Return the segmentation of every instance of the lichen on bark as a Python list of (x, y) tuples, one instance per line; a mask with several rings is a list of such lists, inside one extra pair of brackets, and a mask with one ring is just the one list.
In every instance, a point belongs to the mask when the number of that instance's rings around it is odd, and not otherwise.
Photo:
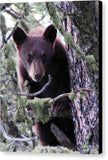
[(32, 100), (28, 100), (26, 104), (27, 106), (31, 106), (33, 112), (33, 116), (35, 120), (35, 121), (39, 122), (42, 121), (40, 122), (45, 123), (49, 120), (49, 116), (48, 107), (49, 107), (48, 103), (50, 99), (51, 98), (40, 98), (42, 99), (35, 97), (37, 98), (35, 98)]

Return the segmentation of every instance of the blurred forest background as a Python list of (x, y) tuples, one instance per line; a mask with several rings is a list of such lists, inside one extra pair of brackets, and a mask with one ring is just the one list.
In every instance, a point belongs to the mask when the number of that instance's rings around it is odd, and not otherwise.
[[(99, 152), (101, 145), (101, 129), (100, 132), (100, 140), (99, 137), (99, 114), (101, 117), (101, 113), (99, 111), (99, 61), (102, 55), (99, 56), (99, 36), (101, 36), (101, 32), (99, 33), (99, 4), (98, 0), (93, 1), (72, 1), (33, 3), (0, 3), (0, 120), (1, 118), (0, 127), (0, 151), (12, 151), (14, 152), (23, 151), (35, 152), (70, 153), (74, 152), (71, 148), (67, 146), (59, 147), (48, 147), (40, 148), (37, 141), (37, 136), (33, 133), (32, 129), (33, 121), (32, 116), (29, 116), (24, 107), (25, 103), (24, 98), (16, 94), (20, 92), (17, 82), (16, 59), (16, 51), (14, 43), (12, 37), (12, 35), (16, 27), (19, 26), (24, 29), (28, 33), (32, 29), (38, 26), (45, 28), (50, 24), (54, 24), (58, 31), (59, 31), (58, 35), (65, 43), (66, 48), (69, 61), (69, 66), (71, 85), (71, 89), (72, 93), (71, 98), (72, 101), (71, 106), (72, 106), (71, 113), (69, 113), (73, 119), (75, 127), (75, 134), (77, 146), (77, 152), (82, 153), (89, 153), (95, 154)], [(68, 149), (62, 147), (66, 147), (70, 149)], [(101, 107), (101, 101), (100, 104)]]

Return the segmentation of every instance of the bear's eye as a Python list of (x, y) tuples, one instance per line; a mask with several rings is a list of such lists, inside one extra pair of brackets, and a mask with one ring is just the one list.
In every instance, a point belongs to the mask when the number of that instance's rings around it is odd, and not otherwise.
[(44, 64), (46, 61), (46, 56), (44, 52), (41, 52), (41, 58)]
[(31, 63), (33, 59), (33, 56), (31, 54), (27, 56), (27, 59), (28, 63)]

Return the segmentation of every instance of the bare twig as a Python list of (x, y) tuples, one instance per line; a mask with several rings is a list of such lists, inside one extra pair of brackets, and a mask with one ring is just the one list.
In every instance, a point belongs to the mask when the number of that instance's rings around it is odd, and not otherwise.
[(14, 18), (18, 20), (17, 21), (13, 29), (12, 30), (12, 31), (6, 39), (4, 39), (4, 41), (0, 48), (1, 50), (6, 42), (7, 44), (8, 39), (9, 40), (13, 33), (15, 29), (19, 22), (20, 21), (22, 26), (25, 30), (27, 33), (29, 30), (29, 28), (28, 27), (22, 18), (24, 18), (24, 12), (23, 12), (19, 15), (18, 13), (14, 11), (14, 13), (12, 9), (6, 9), (3, 11), (9, 14)]
[(11, 32), (7, 38), (6, 38), (4, 42), (1, 46), (0, 49), (2, 49), (4, 45), (4, 43), (8, 43), (7, 42), (10, 38), (15, 30), (19, 22), (17, 21)]
[(13, 4), (19, 9), (22, 10), (24, 8), (20, 6), (16, 3)]
[(13, 94), (23, 96), (27, 96), (32, 97), (33, 96), (37, 96), (46, 90), (47, 88), (50, 84), (52, 80), (52, 79), (51, 75), (48, 75), (48, 81), (42, 88), (42, 89), (37, 92), (33, 93), (22, 93), (14, 92), (12, 91)]
[(19, 22), (17, 21), (11, 32), (7, 38), (6, 37), (5, 43), (7, 43), (7, 42), (13, 34)]
[(25, 137), (26, 138), (13, 138), (11, 137), (7, 134), (5, 129), (2, 123), (0, 123), (0, 129), (3, 135), (7, 140), (12, 141), (22, 141), (20, 142), (28, 141), (37, 140), (38, 138), (38, 136), (33, 137), (29, 138)]
[(20, 22), (22, 26), (27, 33), (29, 32), (29, 29), (24, 20), (20, 20)]
[(20, 14), (15, 11), (14, 10), (10, 8), (11, 9), (6, 9), (5, 12), (11, 15), (13, 18), (21, 20), (20, 21), (22, 26), (27, 33), (29, 32), (29, 29), (27, 25), (23, 19), (25, 19), (27, 21), (26, 17), (23, 15), (25, 14), (23, 10)]
[(0, 82), (4, 82), (10, 79), (7, 78), (5, 79), (0, 79)]
[(13, 18), (18, 19), (22, 18), (23, 14), (19, 15), (16, 14), (11, 11), (12, 10), (6, 9), (5, 12), (11, 15)]
[[(25, 12), (19, 12), (19, 13), (12, 8), (10, 6), (10, 11), (11, 11), (19, 16), (23, 16), (21, 15)], [(22, 8), (21, 10), (23, 10)]]
[[(70, 93), (65, 93), (58, 96), (54, 98), (49, 101), (49, 104), (51, 104), (62, 98), (67, 97), (72, 93), (72, 92), (68, 92)], [(81, 88), (82, 89), (74, 90), (73, 93), (77, 94), (75, 93), (77, 93), (81, 91), (81, 90), (86, 92), (93, 91), (93, 89)]]
[(62, 94), (54, 98), (49, 101), (49, 104), (51, 104), (62, 98), (66, 97), (70, 95), (70, 93), (66, 93)]

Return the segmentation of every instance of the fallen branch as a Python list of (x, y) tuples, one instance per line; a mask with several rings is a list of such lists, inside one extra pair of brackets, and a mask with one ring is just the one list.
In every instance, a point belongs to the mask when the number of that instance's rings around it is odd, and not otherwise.
[(33, 137), (29, 138), (24, 137), (26, 138), (13, 138), (8, 135), (5, 130), (4, 126), (0, 123), (0, 129), (3, 135), (7, 140), (12, 141), (21, 141), (19, 142), (29, 141), (36, 140), (37, 142), (38, 136)]
[(55, 137), (56, 137), (58, 141), (63, 147), (67, 147), (67, 148), (76, 150), (76, 147), (64, 133), (53, 123), (51, 125), (51, 131)]

